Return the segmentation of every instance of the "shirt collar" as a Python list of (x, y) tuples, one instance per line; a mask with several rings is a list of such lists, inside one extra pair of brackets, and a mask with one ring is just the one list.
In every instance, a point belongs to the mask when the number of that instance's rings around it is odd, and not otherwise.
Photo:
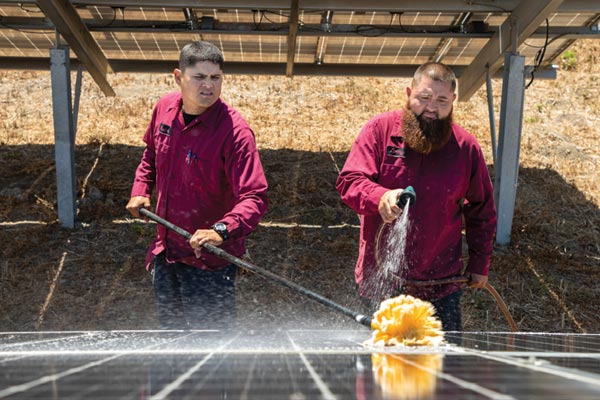
[(223, 105), (223, 102), (220, 98), (196, 119), (196, 120), (206, 125), (210, 128), (213, 128), (217, 126), (218, 119), (220, 114), (220, 111)]
[[(210, 128), (214, 128), (217, 124), (219, 113), (219, 111), (224, 104), (225, 103), (219, 97), (216, 102), (212, 105), (203, 113), (197, 117), (196, 121), (201, 122), (205, 124)], [(167, 109), (169, 111), (175, 110), (176, 108), (177, 112), (182, 111), (182, 107), (183, 103), (181, 94), (179, 92), (178, 96), (175, 96), (173, 100), (169, 105)]]

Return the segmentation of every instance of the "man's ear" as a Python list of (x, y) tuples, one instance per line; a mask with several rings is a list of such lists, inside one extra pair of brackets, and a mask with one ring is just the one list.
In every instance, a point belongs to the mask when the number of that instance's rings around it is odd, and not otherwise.
[(411, 93), (411, 87), (407, 86), (406, 89), (407, 96), (410, 97)]
[(176, 68), (175, 68), (173, 72), (174, 78), (177, 84), (180, 85), (181, 83), (182, 76), (182, 72), (180, 69)]

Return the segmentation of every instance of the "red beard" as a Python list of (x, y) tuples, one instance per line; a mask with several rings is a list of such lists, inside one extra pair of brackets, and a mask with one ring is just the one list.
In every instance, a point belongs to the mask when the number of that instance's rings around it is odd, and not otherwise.
[(447, 144), (452, 134), (452, 111), (446, 118), (440, 119), (431, 119), (425, 118), (421, 115), (417, 116), (407, 105), (402, 116), (402, 131), (405, 142), (412, 150), (422, 154), (429, 154), (439, 150)]

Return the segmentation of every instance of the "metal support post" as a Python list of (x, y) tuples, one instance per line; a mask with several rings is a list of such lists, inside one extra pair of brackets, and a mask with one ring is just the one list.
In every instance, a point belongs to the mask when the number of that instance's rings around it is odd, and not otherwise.
[(518, 176), (520, 145), (521, 138), (525, 82), (525, 57), (511, 53), (506, 53), (505, 58), (499, 133), (495, 173), (494, 192), (498, 215), (498, 223), (496, 235), (496, 243), (503, 245), (509, 244), (514, 213)]
[(56, 166), (57, 188), (58, 217), (63, 227), (74, 229), (76, 213), (76, 186), (74, 154), (75, 139), (74, 122), (72, 107), (69, 50), (68, 46), (58, 46), (50, 49), (50, 56), (53, 114), (55, 137), (55, 160)]
[(74, 137), (76, 137), (78, 122), (78, 118), (80, 99), (81, 95), (82, 81), (83, 78), (82, 73), (83, 68), (80, 64), (77, 70), (76, 81), (75, 88), (73, 110), (73, 121)]
[(492, 157), (494, 168), (496, 164), (497, 145), (496, 140), (495, 114), (494, 112), (493, 97), (493, 92), (492, 81), (491, 76), (488, 69), (486, 76), (486, 91), (487, 95), (488, 109), (490, 129), (491, 139), (492, 153)]

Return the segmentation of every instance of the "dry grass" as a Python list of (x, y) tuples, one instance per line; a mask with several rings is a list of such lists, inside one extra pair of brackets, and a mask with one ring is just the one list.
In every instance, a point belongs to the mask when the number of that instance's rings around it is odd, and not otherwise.
[[(71, 231), (61, 229), (56, 223), (52, 113), (49, 73), (0, 71), (0, 221), (41, 221), (47, 224), (1, 224), (0, 239), (4, 244), (0, 266), (0, 330), (34, 330), (46, 301), (41, 329), (99, 329), (155, 327), (149, 277), (143, 270), (144, 251), (154, 232), (151, 226), (126, 219), (124, 208), (136, 164), (141, 153), (141, 138), (157, 98), (176, 88), (170, 75), (118, 74), (109, 77), (118, 96), (106, 99), (87, 75), (84, 81), (80, 106), (76, 153), (80, 227)], [(596, 309), (599, 292), (600, 238), (600, 195), (599, 164), (600, 88), (599, 45), (588, 41), (573, 48), (578, 56), (577, 70), (560, 71), (557, 81), (537, 81), (526, 91), (519, 183), (511, 246), (496, 248), (492, 262), (491, 281), (504, 297), (521, 329), (531, 331), (600, 332)], [(405, 79), (364, 78), (227, 76), (223, 98), (242, 112), (254, 129), (269, 182), (271, 205), (263, 223), (248, 242), (254, 262), (356, 310), (362, 307), (355, 295), (352, 274), (358, 236), (356, 216), (340, 202), (333, 184), (360, 127), (374, 114), (401, 107), (405, 101)], [(300, 296), (244, 273), (238, 282), (242, 319), (254, 323), (353, 325), (349, 321)], [(466, 291), (464, 305), (466, 330), (507, 330), (506, 321), (485, 291)], [(456, 104), (456, 120), (477, 136), (491, 165), (490, 139), (485, 90), (481, 89), (469, 102)], [(494, 83), (496, 117), (499, 113), (500, 81)], [(56, 285), (51, 299), (47, 298), (54, 281)], [(61, 272), (56, 275), (66, 252)]]

